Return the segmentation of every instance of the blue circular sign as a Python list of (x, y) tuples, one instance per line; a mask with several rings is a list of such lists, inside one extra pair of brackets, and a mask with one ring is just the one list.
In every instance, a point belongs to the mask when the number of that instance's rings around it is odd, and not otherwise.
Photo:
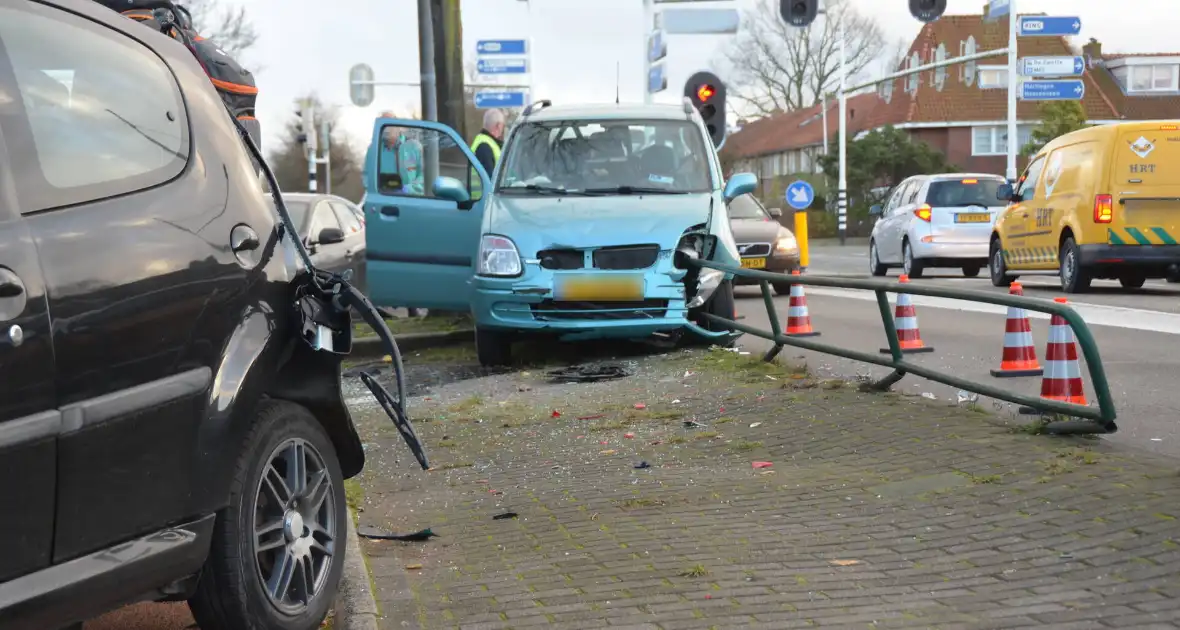
[(808, 182), (801, 180), (796, 180), (787, 187), (785, 194), (785, 202), (791, 207), (796, 210), (805, 210), (813, 203), (815, 195), (813, 187)]

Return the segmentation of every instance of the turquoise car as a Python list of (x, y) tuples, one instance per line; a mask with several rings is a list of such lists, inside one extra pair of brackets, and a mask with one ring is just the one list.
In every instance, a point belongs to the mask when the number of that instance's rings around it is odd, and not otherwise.
[[(718, 157), (699, 115), (691, 105), (627, 105), (553, 106), (545, 100), (527, 109), (506, 134), (502, 156), (493, 173), (485, 173), (463, 140), (448, 126), (426, 121), (379, 118), (372, 133), (375, 142), (389, 132), (423, 147), (423, 187), (420, 193), (407, 186), (395, 165), (366, 164), (365, 201), (368, 282), (372, 300), (379, 306), (471, 311), (475, 321), (478, 359), (486, 366), (509, 363), (513, 341), (527, 335), (545, 335), (561, 340), (690, 336), (713, 343), (731, 344), (737, 335), (701, 316), (705, 313), (734, 317), (733, 274), (690, 266), (686, 261), (697, 257), (739, 267), (740, 257), (731, 231), (725, 204), (757, 187), (754, 174), (738, 174), (724, 182)], [(378, 162), (394, 152), (372, 152), (369, 162)]]

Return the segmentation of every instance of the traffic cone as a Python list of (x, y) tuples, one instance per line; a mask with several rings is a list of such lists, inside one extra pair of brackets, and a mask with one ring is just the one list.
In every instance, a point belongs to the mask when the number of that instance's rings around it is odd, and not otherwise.
[[(1045, 356), (1045, 367), (1040, 398), (1082, 405), (1087, 405), (1075, 341), (1072, 329), (1061, 315), (1051, 315), (1049, 335)], [(1054, 300), (1063, 304), (1068, 303), (1065, 297), (1059, 297)]]
[[(911, 297), (907, 294), (898, 292), (895, 307), (895, 327), (901, 351), (907, 354), (933, 351), (933, 347), (925, 345), (920, 336), (918, 321)], [(899, 283), (909, 283), (909, 275), (902, 274), (899, 278)], [(888, 347), (880, 349), (881, 353), (892, 353)]]
[[(1043, 369), (1037, 361), (1029, 316), (1023, 308), (1009, 307), (1007, 315), (1005, 334), (1000, 368), (990, 370), (991, 375), (995, 377), (1021, 377), (1043, 375)], [(1010, 284), (1009, 295), (1023, 296), (1022, 286), (1016, 281)]]
[[(813, 329), (810, 318), (803, 286), (799, 284), (792, 284), (790, 289), (788, 309), (786, 336), (817, 336), (821, 334)], [(800, 275), (799, 270), (793, 270), (791, 275), (796, 276)]]

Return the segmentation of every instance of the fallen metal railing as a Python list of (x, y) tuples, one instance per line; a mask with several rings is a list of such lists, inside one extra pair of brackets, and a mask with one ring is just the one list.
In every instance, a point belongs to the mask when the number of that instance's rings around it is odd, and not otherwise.
[[(1052, 420), (1045, 425), (1045, 432), (1061, 434), (1105, 434), (1117, 431), (1115, 407), (1094, 336), (1080, 315), (1068, 305), (1044, 299), (965, 289), (906, 283), (883, 279), (864, 279), (808, 275), (793, 275), (728, 266), (696, 259), (691, 263), (759, 281), (771, 329), (767, 331), (706, 312), (705, 317), (739, 332), (770, 340), (776, 345), (764, 355), (764, 360), (772, 361), (785, 346), (797, 347), (894, 369), (891, 374), (866, 387), (884, 392), (907, 374), (914, 374), (943, 384), (1027, 407), (1045, 414), (1068, 416), (1067, 420)], [(899, 341), (887, 293), (898, 293), (972, 301), (1012, 307), (1061, 316), (1070, 327), (1084, 358), (1097, 399), (1098, 407), (1070, 403), (1010, 392), (995, 386), (948, 375), (936, 369), (906, 360)], [(771, 288), (773, 282), (871, 291), (875, 293), (889, 349), (889, 356), (844, 348), (807, 338), (785, 335), (780, 324)]]

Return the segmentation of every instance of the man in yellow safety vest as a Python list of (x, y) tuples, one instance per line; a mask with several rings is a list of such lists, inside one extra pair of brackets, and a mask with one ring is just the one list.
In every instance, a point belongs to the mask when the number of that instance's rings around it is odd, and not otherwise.
[[(505, 124), (505, 116), (502, 110), (496, 109), (489, 109), (483, 115), (483, 128), (475, 137), (471, 143), (470, 147), (475, 156), (487, 174), (491, 176), (500, 158), (501, 152), (500, 142), (502, 141)], [(472, 199), (478, 199), (482, 197), (482, 183), (473, 167), (470, 174), (470, 195)]]

